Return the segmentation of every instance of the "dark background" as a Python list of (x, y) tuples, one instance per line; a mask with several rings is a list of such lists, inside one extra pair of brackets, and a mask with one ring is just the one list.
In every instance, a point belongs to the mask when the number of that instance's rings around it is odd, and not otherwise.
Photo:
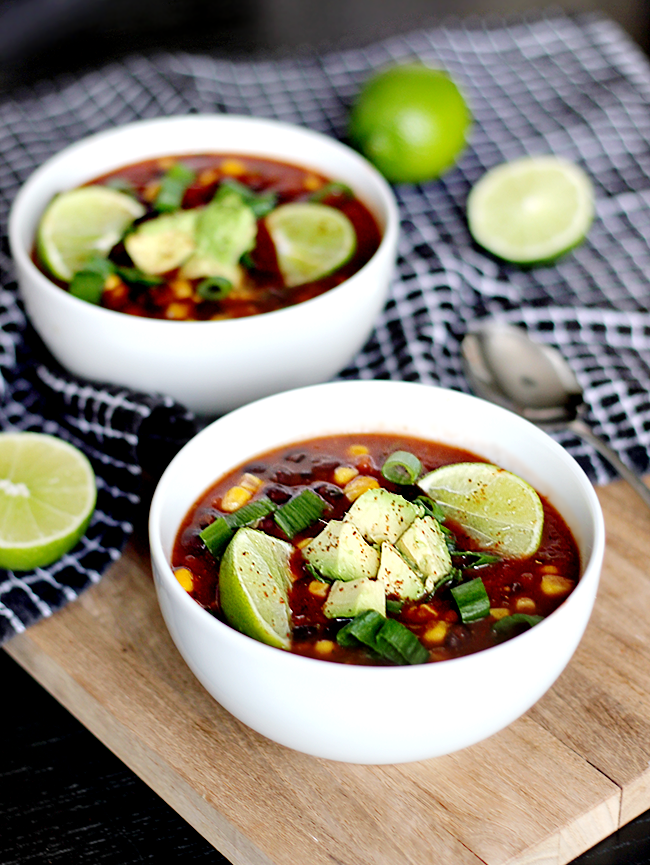
[[(100, 65), (107, 60), (137, 51), (186, 50), (233, 56), (301, 54), (368, 43), (390, 35), (423, 26), (431, 26), (447, 20), (450, 10), (458, 17), (534, 14), (540, 11), (534, 0), (455, 0), (454, 4), (437, 0), (0, 0), (0, 89), (54, 74)], [(647, 51), (650, 47), (650, 5), (647, 0), (567, 0), (561, 5), (564, 12), (601, 11), (614, 19)]]
[[(434, 0), (0, 0), (0, 92), (61, 74), (77, 72), (135, 52), (185, 50), (229, 57), (278, 57), (355, 46), (420, 27), (445, 23), (449, 7)], [(5, 654), (0, 651), (0, 680), (3, 696), (0, 717), (0, 865), (39, 863), (128, 865), (143, 862), (201, 862), (210, 865), (226, 865), (224, 859)], [(650, 861), (650, 811), (576, 861), (575, 865), (647, 865)], [(561, 10), (571, 13), (601, 11), (616, 20), (645, 51), (650, 50), (650, 6), (646, 0), (567, 0)], [(540, 9), (526, 0), (457, 0), (452, 7), (457, 17), (539, 14)]]

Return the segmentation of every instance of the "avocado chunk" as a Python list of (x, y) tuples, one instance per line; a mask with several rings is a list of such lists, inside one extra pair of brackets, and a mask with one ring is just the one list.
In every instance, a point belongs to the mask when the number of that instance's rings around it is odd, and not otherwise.
[(430, 516), (417, 517), (396, 543), (396, 548), (404, 557), (425, 579), (425, 588), (427, 593), (434, 591), (436, 587), (442, 583), (452, 569), (452, 562), (443, 533), (437, 520)]
[(181, 275), (190, 279), (219, 276), (226, 278), (236, 286), (241, 280), (241, 269), (238, 264), (242, 255), (254, 247), (257, 234), (257, 221), (253, 212), (238, 192), (227, 187), (220, 187), (213, 199), (199, 214), (196, 225), (196, 250), (182, 267)]
[(353, 524), (332, 519), (318, 535), (303, 548), (302, 553), (307, 562), (320, 574), (327, 579), (347, 581), (365, 577), (370, 578), (376, 577), (379, 566), (379, 552), (365, 541), (360, 532)]
[(354, 524), (344, 521), (341, 527), (338, 544), (338, 558), (337, 563), (338, 579), (346, 581), (364, 577), (369, 578), (375, 578), (379, 569), (380, 559), (379, 552), (374, 547), (367, 543), (359, 530)]
[(375, 488), (365, 492), (355, 501), (344, 517), (344, 522), (352, 522), (369, 543), (379, 544), (385, 541), (393, 544), (397, 540), (421, 512), (420, 508), (399, 495), (382, 488)]
[(307, 544), (302, 550), (303, 557), (319, 574), (328, 579), (338, 579), (338, 541), (343, 522), (338, 520), (331, 520), (320, 533)]
[(347, 582), (339, 581), (333, 584), (323, 607), (324, 614), (330, 618), (344, 618), (353, 617), (367, 610), (374, 610), (385, 617), (386, 613), (386, 603), (384, 586), (381, 582), (367, 578), (363, 578)]
[(195, 231), (199, 211), (195, 210), (182, 210), (162, 215), (144, 222), (133, 232), (125, 238), (124, 245), (135, 266), (144, 273), (154, 275), (166, 273), (179, 267), (191, 256), (195, 249)]
[(424, 578), (412, 568), (400, 554), (394, 545), (386, 541), (381, 546), (381, 558), (377, 581), (383, 583), (387, 595), (395, 595), (401, 600), (416, 600), (424, 596), (425, 592)]

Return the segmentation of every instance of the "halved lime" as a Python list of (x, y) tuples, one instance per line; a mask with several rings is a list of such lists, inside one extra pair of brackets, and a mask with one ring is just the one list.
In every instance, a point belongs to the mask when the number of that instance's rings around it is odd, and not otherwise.
[(446, 516), (460, 525), (478, 544), (481, 549), (494, 551), (506, 557), (523, 558), (533, 555), (538, 548), (541, 540), (544, 521), (543, 505), (535, 489), (519, 476), (491, 464), (469, 462), (446, 465), (433, 471), (418, 481), (418, 486), (441, 506)]
[(88, 460), (77, 448), (54, 436), (28, 432), (0, 433), (0, 567), (23, 571), (45, 566), (57, 560), (76, 545), (88, 526), (96, 504), (96, 487), (94, 473)]
[(280, 270), (286, 285), (292, 287), (320, 279), (336, 270), (350, 259), (356, 248), (356, 233), (353, 225), (346, 215), (337, 209), (323, 204), (307, 202), (296, 202), (278, 206), (266, 218), (266, 225), (274, 245)]
[(469, 229), (475, 240), (491, 253), (509, 262), (531, 264), (551, 261), (578, 245), (586, 236), (592, 221), (594, 212), (594, 197), (591, 181), (580, 167), (566, 160), (552, 156), (537, 156), (524, 158), (502, 164), (488, 171), (473, 187), (467, 200), (467, 214)]
[(101, 185), (92, 185), (63, 192), (55, 197), (44, 212), (37, 231), (37, 250), (42, 262), (55, 277), (67, 282), (92, 258), (98, 255), (106, 256), (122, 237), (134, 220), (144, 215), (145, 209), (141, 203), (129, 195)]
[(288, 648), (290, 644), (291, 626), (288, 591), (292, 581), (289, 561), (294, 548), (291, 544), (252, 528), (244, 527), (238, 530), (229, 544), (221, 561), (219, 577), (219, 594), (222, 611), (228, 622), (236, 629), (261, 642), (281, 648)]

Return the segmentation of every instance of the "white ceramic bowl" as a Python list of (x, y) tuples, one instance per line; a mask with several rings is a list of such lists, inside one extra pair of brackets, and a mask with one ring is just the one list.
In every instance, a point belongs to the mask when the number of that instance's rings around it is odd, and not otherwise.
[[(47, 161), (29, 178), (14, 201), (9, 222), (9, 239), (19, 284), (28, 315), (41, 338), (57, 360), (72, 373), (91, 380), (127, 386), (140, 391), (167, 393), (198, 413), (212, 417), (263, 396), (291, 388), (325, 381), (341, 370), (364, 344), (384, 303), (395, 262), (399, 216), (392, 191), (380, 174), (362, 157), (338, 141), (308, 129), (265, 119), (227, 115), (188, 115), (136, 122), (83, 139)], [(208, 322), (189, 322), (146, 319), (108, 310), (79, 300), (55, 285), (36, 268), (30, 256), (39, 219), (52, 196), (117, 168), (156, 156), (204, 152), (251, 154), (301, 165), (349, 185), (375, 215), (384, 237), (377, 252), (363, 268), (344, 283), (314, 299), (283, 310), (236, 320)]]
[[(180, 451), (164, 473), (155, 492), (150, 513), (150, 542), (155, 583), (162, 612), (172, 637), (187, 664), (212, 696), (241, 721), (273, 740), (297, 750), (335, 760), (375, 764), (414, 761), (449, 753), (484, 739), (518, 718), (544, 694), (568, 663), (581, 638), (594, 603), (604, 552), (603, 516), (594, 489), (578, 464), (548, 435), (509, 411), (462, 393), (411, 383), (383, 381), (351, 381), (325, 384), (273, 396), (240, 409), (211, 424)], [(168, 562), (179, 524), (196, 499), (215, 481), (234, 467), (269, 449), (324, 434), (366, 431), (405, 433), (463, 447), (525, 477), (562, 512), (579, 545), (584, 572), (568, 600), (536, 627), (494, 648), (457, 659), (411, 667), (348, 666), (302, 657), (264, 645), (230, 628), (200, 607), (178, 584)]]

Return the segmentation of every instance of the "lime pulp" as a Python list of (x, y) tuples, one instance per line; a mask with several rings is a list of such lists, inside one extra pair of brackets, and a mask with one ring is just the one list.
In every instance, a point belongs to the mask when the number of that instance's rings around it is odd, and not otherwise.
[(24, 571), (46, 566), (57, 560), (76, 545), (88, 526), (96, 503), (96, 485), (93, 471), (87, 458), (75, 447), (53, 436), (28, 432), (0, 433), (0, 568)]

